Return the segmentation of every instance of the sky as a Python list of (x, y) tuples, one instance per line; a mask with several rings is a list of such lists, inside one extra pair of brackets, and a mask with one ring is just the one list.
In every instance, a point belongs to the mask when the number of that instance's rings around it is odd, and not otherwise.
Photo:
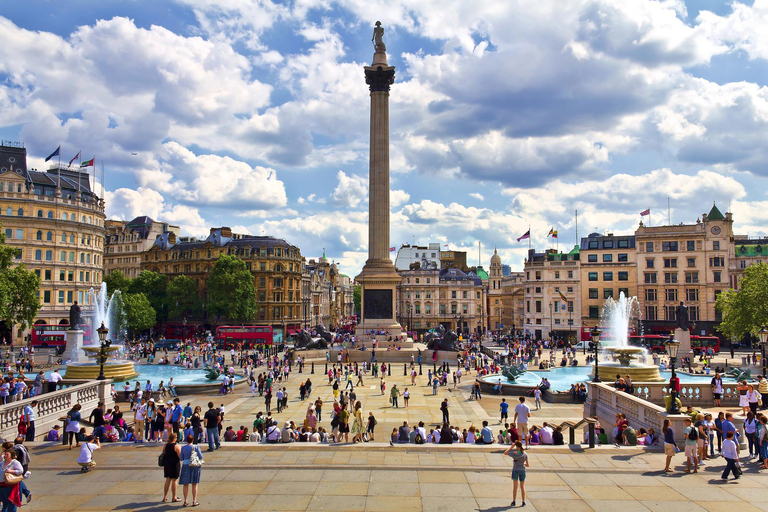
[(488, 266), (494, 248), (512, 269), (521, 271), (529, 241), (516, 242), (530, 227), (532, 247), (541, 250), (556, 246), (548, 231), (558, 230), (557, 248), (569, 250), (588, 233), (632, 233), (649, 207), (651, 225), (693, 223), (714, 204), (733, 213), (735, 233), (766, 237), (768, 216), (768, 0), (741, 2), (662, 0), (545, 0), (539, 1), (363, 0), (101, 0), (0, 2), (0, 139), (24, 142), (30, 168), (45, 169), (44, 158), (61, 144), (63, 162), (78, 154), (104, 165), (107, 217), (127, 220), (142, 215), (181, 226), (184, 235), (206, 236), (210, 227), (228, 226), (241, 233), (273, 235), (297, 245), (307, 259), (325, 255), (354, 277), (367, 259), (369, 98), (362, 67), (371, 63), (373, 23), (381, 20), (390, 64), (397, 68), (390, 96), (391, 245), (435, 243), (468, 252), (468, 264)]

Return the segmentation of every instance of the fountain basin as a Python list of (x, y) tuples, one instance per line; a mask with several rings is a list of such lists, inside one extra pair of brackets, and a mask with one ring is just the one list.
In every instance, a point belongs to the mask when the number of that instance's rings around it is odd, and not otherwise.
[[(104, 363), (104, 377), (120, 381), (133, 379), (139, 375), (132, 361), (109, 360)], [(66, 365), (65, 373), (64, 377), (68, 379), (95, 379), (99, 376), (100, 370), (100, 366), (97, 362), (93, 363), (70, 363)]]
[[(635, 357), (640, 354), (645, 353), (645, 349), (641, 347), (607, 347), (602, 351), (614, 357), (617, 361), (599, 364), (599, 369), (604, 375), (610, 375), (611, 379), (618, 375), (623, 378), (629, 376), (632, 382), (662, 382), (666, 380), (661, 377), (658, 367), (635, 362)], [(594, 377), (594, 366), (590, 376)]]

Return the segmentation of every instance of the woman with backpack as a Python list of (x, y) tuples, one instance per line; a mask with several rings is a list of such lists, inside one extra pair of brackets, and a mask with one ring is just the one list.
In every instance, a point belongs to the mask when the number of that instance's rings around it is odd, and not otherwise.
[(189, 486), (192, 485), (192, 501), (191, 506), (197, 506), (200, 504), (196, 501), (198, 486), (201, 476), (201, 467), (204, 462), (202, 453), (198, 445), (194, 444), (194, 437), (190, 435), (186, 439), (186, 445), (182, 447), (180, 451), (181, 469), (179, 483), (183, 488), (184, 501), (183, 506), (188, 506), (188, 498)]

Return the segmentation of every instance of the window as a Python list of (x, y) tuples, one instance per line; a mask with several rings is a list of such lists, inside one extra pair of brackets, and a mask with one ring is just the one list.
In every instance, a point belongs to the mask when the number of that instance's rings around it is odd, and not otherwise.
[(676, 321), (676, 306), (667, 306), (663, 309), (665, 309), (665, 320), (670, 321)]
[(463, 291), (462, 293), (462, 297), (463, 299), (467, 299), (468, 297), (468, 293), (467, 291)]
[(648, 288), (650, 289), (645, 289), (645, 300), (649, 302), (654, 302), (658, 300), (658, 296), (657, 291), (655, 288)]
[(603, 272), (603, 281), (613, 281), (613, 272)]
[[(569, 313), (573, 313), (574, 309), (574, 305), (573, 301), (567, 301), (567, 310)], [(572, 321), (570, 321), (570, 325), (572, 325)]]
[(719, 283), (722, 282), (721, 271), (714, 271), (713, 274), (713, 280), (715, 283)]
[(665, 278), (664, 281), (665, 283), (670, 284), (677, 283), (678, 281), (678, 277), (677, 273), (671, 272), (668, 272), (664, 273)]
[(47, 304), (49, 304), (51, 301), (51, 291), (49, 290), (45, 290), (43, 293), (43, 302)]
[(677, 258), (664, 258), (664, 267), (667, 268), (677, 268)]
[(686, 301), (694, 302), (698, 302), (699, 298), (699, 292), (698, 288), (695, 288), (691, 289), (686, 289)]
[(686, 244), (687, 251), (695, 251), (695, 241), (687, 241)]
[(617, 257), (617, 261), (620, 262), (627, 262), (628, 260), (628, 254), (626, 253), (619, 253)]
[(665, 289), (665, 300), (668, 302), (677, 302), (678, 298), (678, 290), (675, 288), (667, 288), (669, 289)]
[(709, 263), (710, 261), (710, 267), (724, 267), (724, 257), (711, 257)]
[(65, 292), (62, 290), (58, 292), (58, 303), (60, 304), (64, 304)]
[(678, 250), (678, 242), (676, 241), (670, 241), (666, 242), (662, 242), (662, 251), (665, 252), (677, 252)]
[(555, 279), (559, 279), (560, 277), (560, 273), (559, 271), (555, 271), (554, 275)]
[(456, 299), (457, 297), (457, 291), (453, 290), (451, 293), (451, 297), (452, 299)]
[(603, 254), (603, 262), (612, 262), (613, 260), (613, 255), (611, 254)]
[(720, 250), (720, 242), (718, 241), (713, 241), (713, 250)]
[(589, 254), (588, 257), (588, 262), (596, 262), (598, 261), (597, 254)]
[(691, 268), (696, 266), (696, 259), (692, 257), (688, 257), (690, 258), (687, 258), (687, 265), (690, 269)]
[(53, 233), (50, 231), (49, 230), (46, 234), (46, 241), (53, 241)]
[(569, 293), (573, 293), (573, 287), (567, 287), (567, 292)]
[(689, 320), (694, 322), (700, 320), (699, 316), (699, 307), (697, 306), (689, 306)]
[(598, 281), (598, 273), (596, 272), (589, 272), (588, 275), (588, 280), (591, 281)]
[(650, 258), (651, 259), (646, 259), (646, 268), (654, 268), (654, 259)]
[(52, 280), (52, 272), (50, 269), (46, 269), (44, 272), (44, 280), (48, 281)]
[(542, 292), (542, 288), (540, 287), (535, 287), (535, 293), (537, 294), (541, 294)]
[(591, 249), (597, 249), (598, 247), (598, 241), (596, 240), (590, 240), (588, 243), (588, 248)]
[(645, 273), (644, 276), (644, 283), (647, 284), (655, 284), (657, 281), (657, 277), (656, 273)]
[(38, 230), (36, 233), (36, 240), (42, 241), (43, 239), (43, 234), (41, 230)]
[(38, 210), (37, 213), (37, 217), (39, 218), (43, 218), (44, 216), (44, 214), (42, 210)]
[(17, 216), (23, 216), (24, 214), (23, 208), (18, 208), (17, 211)]
[(698, 272), (686, 272), (685, 275), (685, 282), (689, 284), (698, 283), (699, 281)]
[(589, 306), (589, 318), (591, 319), (595, 319), (599, 318), (599, 307), (597, 306)]
[(67, 291), (67, 302), (70, 303), (73, 301), (73, 291)]
[(609, 288), (605, 288), (603, 291), (603, 298), (605, 299), (612, 298), (613, 296), (613, 289)]
[(614, 247), (613, 240), (605, 240), (603, 243), (603, 248), (608, 249), (608, 248), (612, 248)]
[(42, 251), (40, 250), (35, 250), (35, 255), (34, 259), (40, 261), (38, 260), (42, 260)]
[(649, 305), (648, 304), (645, 308), (645, 319), (648, 320), (657, 320), (657, 306)]
[(266, 286), (266, 279), (265, 277), (261, 277), (260, 280), (259, 285), (261, 288), (265, 288)]
[(621, 281), (628, 281), (628, 272), (626, 271), (621, 271), (619, 272), (618, 273), (618, 280)]
[(627, 239), (619, 239), (618, 242), (618, 248), (628, 248), (629, 246), (629, 240)]
[(535, 304), (535, 312), (537, 313), (541, 313), (542, 311), (542, 301), (536, 301)]
[(11, 207), (7, 207), (6, 211), (6, 215), (8, 216), (12, 216), (13, 214), (13, 209)]
[(535, 279), (537, 280), (541, 280), (541, 271), (536, 271), (535, 274)]
[(573, 271), (569, 270), (568, 273), (568, 279), (572, 279), (573, 277)]
[(646, 252), (654, 252), (654, 243), (652, 242), (646, 242)]
[(598, 293), (598, 289), (596, 288), (590, 288), (589, 291), (589, 299), (597, 299), (599, 298)]
[(54, 217), (53, 211), (48, 211), (47, 214), (47, 218), (49, 219), (53, 219)]

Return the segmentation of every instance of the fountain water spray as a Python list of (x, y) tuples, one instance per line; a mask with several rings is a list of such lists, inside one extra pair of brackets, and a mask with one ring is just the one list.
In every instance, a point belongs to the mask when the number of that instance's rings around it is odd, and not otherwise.
[(610, 346), (625, 348), (629, 346), (628, 339), (629, 326), (632, 318), (639, 318), (639, 305), (637, 297), (626, 297), (624, 292), (620, 292), (618, 301), (612, 298), (606, 299), (602, 310), (602, 325), (608, 327), (609, 331), (603, 335), (603, 340), (613, 338), (613, 342)]
[(101, 326), (102, 322), (109, 330), (109, 339), (117, 340), (120, 328), (118, 319), (122, 302), (120, 289), (116, 291), (108, 298), (107, 284), (102, 281), (98, 293), (92, 288), (88, 291), (90, 304), (94, 305), (90, 321), (91, 333), (92, 333), (90, 345), (96, 345), (98, 344), (93, 333)]

